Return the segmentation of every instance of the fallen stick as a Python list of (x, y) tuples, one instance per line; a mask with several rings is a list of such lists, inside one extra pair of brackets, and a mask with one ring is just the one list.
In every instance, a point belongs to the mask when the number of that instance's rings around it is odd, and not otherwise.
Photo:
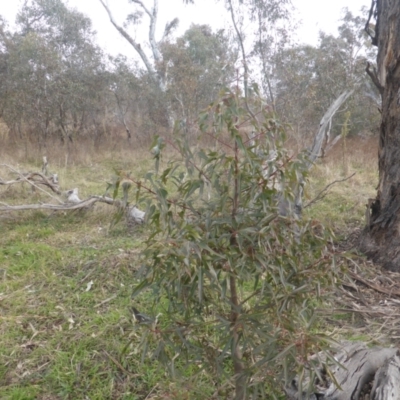
[(97, 202), (100, 202), (112, 205), (119, 205), (120, 202), (111, 198), (103, 196), (92, 196), (78, 203), (64, 203), (59, 205), (53, 204), (39, 204), (13, 205), (9, 205), (5, 203), (0, 203), (0, 212), (9, 211), (36, 210), (57, 210), (62, 211), (71, 210), (75, 210), (89, 207)]

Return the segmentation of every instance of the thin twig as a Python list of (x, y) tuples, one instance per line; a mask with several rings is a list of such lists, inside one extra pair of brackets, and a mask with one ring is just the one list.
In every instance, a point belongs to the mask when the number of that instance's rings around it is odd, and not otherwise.
[(94, 306), (94, 308), (97, 308), (108, 302), (109, 302), (117, 297), (117, 295), (115, 294), (110, 297), (102, 301)]
[(133, 376), (138, 376), (138, 374), (133, 374), (131, 373), (122, 366), (121, 363), (120, 363), (105, 350), (104, 351), (104, 352), (115, 365), (123, 372), (128, 375)]
[(154, 391), (158, 386), (158, 382), (151, 390), (144, 399), (145, 400), (149, 398), (149, 397)]
[(306, 208), (310, 206), (316, 202), (323, 199), (326, 195), (327, 190), (332, 186), (337, 183), (343, 182), (348, 180), (353, 177), (356, 173), (355, 171), (353, 174), (343, 179), (337, 180), (334, 181), (327, 185), (324, 189), (320, 191), (316, 197), (305, 205), (303, 208)]
[(400, 290), (397, 290), (393, 289), (387, 290), (383, 287), (381, 285), (377, 285), (352, 272), (348, 271), (349, 275), (354, 279), (373, 289), (378, 292), (386, 294), (390, 296), (394, 295), (396, 296), (400, 296)]
[(203, 133), (217, 141), (217, 142), (230, 149), (233, 150), (233, 146), (230, 145), (224, 141), (218, 138), (215, 134), (205, 131), (203, 131)]

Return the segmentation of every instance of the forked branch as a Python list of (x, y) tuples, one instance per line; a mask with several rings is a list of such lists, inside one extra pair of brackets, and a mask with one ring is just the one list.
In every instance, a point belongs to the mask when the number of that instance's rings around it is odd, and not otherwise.
[(46, 186), (52, 190), (55, 194), (61, 195), (61, 192), (59, 188), (58, 175), (54, 174), (49, 177), (46, 176), (42, 173), (37, 172), (23, 173), (20, 172), (14, 168), (6, 164), (1, 164), (0, 166), (8, 169), (19, 176), (15, 179), (9, 180), (5, 180), (0, 177), (0, 185), (6, 186), (25, 182), (29, 184), (36, 189), (40, 190), (46, 194), (50, 197), (62, 203), (59, 199), (39, 186), (40, 185)]

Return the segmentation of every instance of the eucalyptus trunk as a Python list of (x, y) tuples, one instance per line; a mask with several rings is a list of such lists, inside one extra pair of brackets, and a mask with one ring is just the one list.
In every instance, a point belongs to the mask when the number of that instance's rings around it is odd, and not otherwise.
[(377, 68), (374, 80), (382, 94), (382, 117), (380, 129), (379, 148), (379, 182), (376, 198), (369, 201), (366, 216), (367, 224), (361, 239), (361, 249), (374, 260), (380, 263), (389, 270), (400, 271), (400, 134), (400, 2), (388, 0), (377, 0), (372, 3), (370, 17), (376, 16), (376, 25), (372, 31), (373, 25), (368, 22), (366, 28), (367, 32), (371, 35), (373, 44), (378, 45)]

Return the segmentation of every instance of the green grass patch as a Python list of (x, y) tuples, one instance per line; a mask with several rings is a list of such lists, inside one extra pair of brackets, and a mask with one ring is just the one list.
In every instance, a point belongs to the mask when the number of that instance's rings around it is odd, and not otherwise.
[[(134, 323), (129, 308), (132, 304), (131, 294), (136, 283), (134, 276), (141, 265), (139, 257), (147, 231), (146, 226), (130, 230), (122, 222), (111, 228), (112, 214), (110, 206), (98, 204), (92, 209), (78, 212), (52, 212), (30, 211), (11, 214), (9, 218), (0, 220), (0, 358), (0, 398), (9, 400), (48, 399), (152, 399), (159, 398), (182, 399), (208, 399), (215, 393), (213, 377), (201, 372), (201, 367), (195, 364), (183, 370), (177, 363), (177, 378), (173, 380), (164, 368), (153, 360), (142, 360), (141, 337), (143, 328)], [(354, 178), (333, 186), (326, 197), (305, 210), (306, 215), (332, 227), (340, 234), (353, 226), (361, 226), (368, 197), (374, 196), (377, 179), (375, 168), (368, 168), (357, 158), (349, 167), (349, 173), (358, 172)], [(103, 194), (115, 168), (132, 171), (139, 177), (153, 166), (152, 160), (132, 162), (132, 159), (110, 159), (82, 166), (61, 167), (59, 174), (63, 188), (79, 187), (80, 198), (93, 194)], [(329, 182), (344, 178), (336, 162), (320, 163), (312, 170), (306, 196), (311, 201)], [(0, 188), (0, 200), (12, 204), (28, 204), (44, 198), (36, 192), (32, 199), (30, 188), (13, 188), (7, 191)], [(165, 310), (167, 306), (163, 301), (152, 310), (151, 293), (147, 292), (139, 300), (139, 308), (145, 312), (157, 313)], [(331, 318), (339, 322), (350, 318), (348, 314), (340, 313)], [(229, 391), (227, 386), (217, 395), (226, 399)], [(153, 336), (152, 343), (157, 345), (157, 337)], [(26, 170), (38, 168), (26, 165)]]

